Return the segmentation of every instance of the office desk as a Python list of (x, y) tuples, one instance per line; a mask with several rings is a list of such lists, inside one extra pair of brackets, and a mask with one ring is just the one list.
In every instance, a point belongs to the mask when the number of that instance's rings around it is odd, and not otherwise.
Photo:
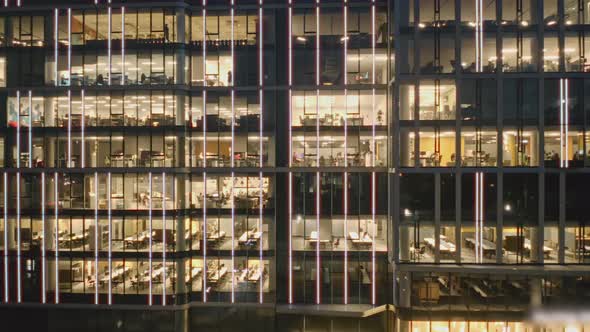
[[(491, 257), (495, 255), (496, 251), (496, 244), (488, 240), (482, 238), (482, 242), (477, 244), (479, 248), (480, 246), (483, 252), (484, 256)], [(466, 237), (465, 240), (467, 246), (475, 250), (476, 248), (476, 242), (475, 238), (471, 237)]]

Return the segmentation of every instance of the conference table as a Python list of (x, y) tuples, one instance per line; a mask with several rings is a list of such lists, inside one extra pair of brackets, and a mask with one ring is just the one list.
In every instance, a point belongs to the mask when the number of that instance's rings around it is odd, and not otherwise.
[(143, 275), (142, 275), (136, 280), (137, 284), (143, 286), (141, 287), (146, 287), (149, 285), (150, 281), (154, 281), (161, 277), (164, 273), (166, 269), (163, 265), (159, 265), (161, 266), (156, 266), (152, 271), (150, 275), (149, 270), (144, 271)]
[(256, 244), (260, 239), (262, 235), (262, 232), (256, 231), (248, 231), (246, 232), (245, 232), (239, 237), (238, 242), (241, 245), (252, 243)]
[(225, 231), (214, 230), (214, 231), (209, 232), (207, 235), (207, 241), (210, 242), (217, 242), (221, 240), (225, 237), (226, 233)]
[(349, 238), (354, 245), (363, 246), (370, 246), (374, 243), (371, 237), (367, 232), (361, 233), (363, 235), (361, 236), (356, 232), (349, 232)]
[(202, 271), (202, 268), (200, 267), (193, 267), (191, 270), (190, 275), (187, 274), (185, 277), (185, 282), (188, 283), (195, 279)]
[(480, 243), (473, 237), (466, 237), (465, 240), (466, 244), (471, 248), (475, 250), (477, 246), (478, 247), (483, 251), (483, 256), (491, 257), (495, 255), (496, 251), (496, 245), (495, 243), (485, 239), (481, 239)]
[(141, 247), (141, 245), (146, 245), (149, 243), (149, 239), (154, 236), (156, 232), (152, 230), (151, 235), (149, 230), (145, 230), (143, 231), (138, 233), (124, 238), (125, 247), (128, 248), (133, 248), (137, 249)]
[(249, 268), (248, 268), (241, 270), (240, 275), (239, 275), (237, 280), (242, 283), (245, 282), (256, 282), (260, 280), (262, 274), (260, 270), (257, 266)]
[[(553, 253), (553, 249), (546, 246), (543, 246), (543, 252), (546, 258), (549, 258), (551, 253), (552, 251)], [(525, 238), (524, 241), (524, 248), (529, 251), (531, 251), (531, 242), (530, 240)]]
[(113, 270), (111, 275), (108, 270), (107, 271), (99, 277), (99, 284), (102, 286), (106, 284), (111, 280), (115, 281), (120, 279), (118, 278), (122, 278), (132, 269), (128, 266), (121, 266), (114, 269)]
[(316, 231), (312, 231), (310, 235), (309, 241), (311, 245), (313, 245), (319, 242), (320, 246), (324, 246), (329, 243), (330, 243), (330, 240), (326, 239), (318, 239), (318, 232)]
[(212, 270), (214, 271), (209, 270), (208, 272), (208, 276), (207, 281), (212, 284), (216, 284), (224, 277), (228, 270), (225, 266), (221, 266), (223, 267)]
[[(439, 249), (441, 254), (451, 254), (455, 253), (456, 249), (456, 245), (446, 240), (446, 239), (447, 238), (442, 235), (440, 237)], [(430, 237), (426, 238), (424, 238), (424, 242), (426, 242), (429, 247), (433, 250), (435, 249), (435, 239)]]

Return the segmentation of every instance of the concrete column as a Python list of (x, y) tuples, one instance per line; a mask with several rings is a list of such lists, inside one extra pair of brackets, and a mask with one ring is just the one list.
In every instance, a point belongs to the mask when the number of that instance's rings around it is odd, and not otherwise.
[(181, 85), (186, 85), (189, 83), (187, 77), (187, 70), (186, 57), (185, 59), (186, 52), (184, 48), (178, 48), (174, 56), (176, 61), (175, 76), (175, 83)]
[(188, 144), (186, 138), (188, 134), (186, 130), (187, 128), (185, 118), (185, 103), (186, 97), (183, 93), (175, 96), (176, 102), (176, 112), (175, 116), (176, 122), (176, 126), (181, 129), (184, 128), (183, 133), (177, 132), (175, 148), (175, 167), (185, 167), (190, 164), (186, 158), (186, 148)]
[(47, 205), (48, 201), (54, 204), (57, 204), (55, 194), (54, 173), (46, 173), (45, 189), (46, 197), (45, 220), (45, 228), (44, 239), (47, 250), (55, 250), (54, 243), (55, 245), (55, 220), (54, 205)]
[(503, 194), (503, 173), (498, 173), (497, 178), (497, 190), (496, 194), (497, 206), (497, 219), (496, 242), (496, 263), (502, 264), (503, 256), (503, 215), (504, 211)]
[[(177, 174), (175, 183), (176, 185), (176, 194), (177, 208), (180, 212), (176, 219), (176, 252), (182, 252), (186, 251), (185, 229), (185, 216), (184, 209), (186, 209), (186, 186), (184, 174)], [(176, 155), (176, 167), (185, 167), (187, 163), (186, 158), (186, 117), (185, 110), (186, 96), (178, 93), (175, 97), (175, 125), (181, 127), (185, 128), (184, 134), (177, 136), (175, 151)], [(184, 294), (186, 294), (186, 285), (185, 281), (186, 269), (186, 258), (179, 258), (176, 263), (176, 288), (177, 298), (184, 299)], [(175, 80), (176, 84), (187, 84), (186, 69), (186, 53), (184, 48), (179, 48), (175, 55), (176, 61)], [(176, 8), (176, 31), (177, 35), (176, 42), (181, 45), (186, 44), (186, 17), (184, 9)], [(188, 309), (179, 311), (175, 314), (175, 331), (180, 332), (188, 332)]]
[(398, 330), (396, 331), (403, 332), (410, 332), (410, 321), (406, 320), (399, 319), (398, 322)]
[[(535, 165), (533, 166), (539, 165), (540, 162), (544, 162), (539, 160), (539, 155), (537, 150), (533, 149), (531, 152), (531, 156), (530, 165)], [(535, 147), (538, 146), (538, 134), (534, 134), (536, 135), (531, 135), (531, 146)]]
[(542, 296), (541, 279), (539, 278), (531, 278), (530, 281), (530, 303), (531, 307), (540, 307), (542, 304)]
[(97, 154), (97, 144), (98, 144), (96, 140), (92, 141), (90, 141), (89, 149), (90, 151), (90, 165), (93, 167), (97, 167), (98, 163)]
[[(86, 175), (89, 185), (88, 192), (93, 192), (96, 196), (98, 193), (98, 187), (96, 183), (94, 181), (94, 174), (88, 174), (90, 175)], [(94, 210), (96, 207), (96, 203), (95, 196), (91, 196), (90, 195), (89, 201), (89, 205), (90, 209)]]
[(399, 146), (400, 154), (400, 164), (403, 165), (410, 165), (410, 160), (411, 162), (410, 156), (414, 146), (410, 146), (410, 140), (409, 136), (405, 136), (410, 134), (410, 130), (407, 131), (403, 131), (400, 136), (400, 142)]
[[(186, 228), (185, 221), (185, 214), (181, 212), (176, 218), (176, 252), (180, 253), (186, 251), (186, 247), (185, 232)], [(186, 207), (186, 194), (185, 196), (186, 189), (185, 174), (177, 174), (176, 179), (176, 198), (178, 206), (177, 207), (179, 211), (183, 211)], [(185, 270), (186, 262), (186, 258), (180, 258), (177, 260), (176, 273), (177, 273), (176, 280), (176, 293), (181, 295), (186, 293), (186, 285), (185, 281), (186, 269)]]
[[(55, 167), (55, 160), (56, 162), (55, 154), (55, 150), (56, 140), (53, 138), (45, 138), (45, 158), (46, 166), (49, 167)], [(49, 174), (46, 175), (49, 176)]]
[[(186, 117), (185, 110), (186, 96), (183, 94), (178, 94), (175, 98), (175, 104), (176, 108), (175, 113), (175, 126), (184, 126), (185, 130), (185, 134), (177, 136), (176, 149), (176, 166), (181, 167), (185, 167), (186, 163), (185, 156), (186, 138)], [(178, 48), (175, 55), (176, 61), (175, 80), (176, 84), (187, 84), (186, 69), (186, 53), (184, 48)], [(184, 9), (180, 8), (176, 8), (176, 21), (177, 43), (184, 45), (186, 41), (186, 15)], [(184, 191), (176, 191), (180, 193), (184, 193)]]
[(12, 17), (8, 16), (4, 24), (5, 33), (6, 41), (6, 45), (11, 45), (13, 41), (14, 38), (13, 37), (14, 32), (13, 29), (13, 24)]
[(403, 308), (409, 308), (411, 305), (411, 273), (407, 272), (399, 272), (399, 306)]
[(461, 199), (462, 189), (461, 178), (462, 174), (458, 171), (455, 176), (455, 231), (456, 261), (458, 264), (461, 263), (462, 255), (462, 245), (463, 245), (462, 241), (461, 230), (462, 226), (461, 211)]
[(562, 170), (559, 174), (559, 216), (558, 239), (559, 246), (558, 257), (558, 263), (563, 264), (565, 260), (565, 250), (564, 246), (565, 242), (565, 232), (566, 210), (566, 201), (567, 197), (566, 186), (566, 178), (565, 174)]
[(182, 309), (175, 312), (175, 318), (174, 331), (177, 332), (186, 332), (190, 331), (188, 322), (189, 312), (188, 314), (189, 309)]
[[(176, 84), (187, 84), (186, 69), (186, 53), (184, 48), (178, 48), (175, 55), (176, 61), (176, 65), (175, 76)], [(175, 100), (176, 109), (175, 112), (175, 126), (184, 126), (186, 130), (186, 120), (185, 110), (186, 96), (183, 94), (177, 94)], [(185, 27), (186, 23), (186, 17), (184, 9), (180, 8), (176, 8), (176, 21), (177, 41), (180, 45), (184, 45), (186, 41)], [(185, 154), (186, 139), (184, 138), (187, 136), (185, 131), (184, 135), (177, 136), (176, 149), (176, 166), (183, 167), (186, 165)]]
[(540, 244), (539, 243), (540, 238), (539, 235), (539, 230), (538, 226), (533, 226), (535, 227), (531, 227), (529, 232), (530, 236), (530, 245), (531, 243), (530, 252), (530, 258), (531, 262), (539, 262), (540, 260), (540, 248), (542, 248)]
[(435, 228), (434, 232), (435, 242), (435, 262), (438, 263), (440, 262), (440, 246), (441, 224), (441, 182), (440, 184), (441, 178), (440, 173), (436, 173), (434, 178), (435, 182), (435, 209), (434, 214)]
[[(178, 48), (176, 55), (176, 69), (175, 76), (177, 84), (186, 84), (185, 52), (185, 48)], [(185, 27), (186, 21), (185, 19), (186, 17), (184, 9), (178, 8), (176, 10), (176, 23), (177, 37), (177, 41), (180, 45), (184, 45), (186, 42), (186, 37), (185, 33), (186, 31)]]
[[(56, 282), (55, 266), (56, 262), (54, 257), (48, 257), (47, 260), (46, 270), (47, 276), (46, 280), (47, 282), (47, 288), (45, 288), (49, 291), (55, 291), (55, 280)], [(49, 303), (53, 303), (54, 299), (52, 295), (47, 297), (47, 302)]]
[(175, 110), (175, 125), (178, 126), (186, 126), (185, 105), (186, 100), (186, 96), (183, 94), (177, 94), (175, 98), (176, 109)]
[(17, 222), (16, 217), (10, 217), (5, 222), (7, 234), (7, 244), (9, 249), (15, 249), (16, 251), (16, 231), (17, 233), (16, 222)]
[(176, 17), (177, 43), (181, 44), (185, 44), (186, 42), (186, 33), (185, 35), (186, 29), (185, 30), (186, 22), (186, 14), (184, 9), (182, 8), (176, 8), (176, 12), (175, 13)]
[(544, 245), (545, 241), (545, 174), (538, 174), (538, 185), (539, 191), (537, 212), (538, 214), (538, 241), (540, 245), (539, 258), (538, 263), (544, 263), (545, 257), (543, 250)]
[[(54, 217), (52, 216), (46, 215), (46, 219), (45, 227), (43, 236), (43, 240), (45, 243), (45, 247), (47, 250), (52, 249), (54, 242), (54, 235), (55, 224)], [(47, 208), (46, 210), (46, 214), (47, 214)]]
[(411, 240), (410, 232), (410, 228), (408, 227), (400, 227), (399, 230), (400, 236), (399, 234), (400, 252), (400, 261), (409, 261), (410, 259), (410, 238)]

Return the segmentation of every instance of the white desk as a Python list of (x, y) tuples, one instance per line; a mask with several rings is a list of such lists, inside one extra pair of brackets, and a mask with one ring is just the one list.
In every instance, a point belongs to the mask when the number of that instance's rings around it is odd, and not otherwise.
[(320, 245), (324, 245), (330, 242), (331, 241), (326, 239), (324, 240), (318, 239), (318, 232), (316, 231), (312, 231), (310, 235), (310, 239), (308, 241), (312, 244), (319, 242)]
[[(481, 247), (483, 254), (490, 257), (494, 255), (496, 250), (496, 244), (488, 240), (482, 238), (481, 242), (477, 242), (477, 247)], [(470, 245), (473, 249), (476, 249), (476, 242), (475, 238), (471, 237), (465, 237), (465, 242)]]
[(353, 244), (360, 245), (372, 245), (373, 241), (371, 237), (370, 237), (368, 233), (363, 233), (362, 239), (357, 232), (349, 232), (348, 235)]
[(193, 267), (191, 270), (190, 275), (186, 275), (185, 280), (186, 283), (188, 283), (193, 280), (202, 272), (202, 268), (200, 267)]
[[(543, 246), (543, 252), (546, 257), (548, 257), (551, 253), (553, 250), (553, 249), (546, 246)], [(524, 241), (524, 248), (530, 251), (532, 246), (531, 247), (531, 242), (530, 240), (525, 238)]]
[(225, 266), (223, 267), (214, 271), (210, 272), (208, 279), (209, 282), (213, 283), (217, 283), (227, 272), (227, 268)]
[[(440, 240), (439, 249), (441, 253), (454, 253), (456, 250), (455, 244), (445, 240), (446, 236), (444, 239), (441, 235)], [(435, 247), (435, 239), (433, 238), (427, 237), (429, 238), (424, 238), (424, 240), (433, 250)]]
[(262, 235), (262, 232), (254, 231), (256, 232), (248, 231), (246, 232), (245, 232), (239, 237), (238, 242), (240, 244), (244, 244), (250, 241), (253, 242), (258, 242)]

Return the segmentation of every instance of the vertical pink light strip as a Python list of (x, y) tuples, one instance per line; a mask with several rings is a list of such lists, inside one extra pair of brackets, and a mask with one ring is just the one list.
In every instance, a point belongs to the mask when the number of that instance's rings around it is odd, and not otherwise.
[(108, 6), (107, 10), (108, 22), (107, 48), (108, 70), (108, 85), (110, 86), (112, 82), (112, 10), (111, 6)]
[(288, 244), (289, 248), (288, 259), (288, 300), (289, 304), (293, 304), (293, 273), (292, 268), (293, 268), (292, 245), (292, 232), (293, 210), (292, 202), (293, 198), (292, 191), (292, 178), (293, 176), (291, 171), (293, 154), (292, 151), (292, 38), (293, 40), (292, 31), (292, 0), (289, 0), (288, 17), (288, 75), (289, 93), (288, 98), (289, 110), (289, 117), (288, 121), (289, 131), (289, 152), (288, 163), (289, 167), (288, 186), (289, 186), (288, 199), (289, 218), (288, 219)]
[(233, 80), (235, 74), (234, 61), (235, 63), (234, 46), (235, 41), (234, 38), (234, 23), (235, 25), (234, 16), (234, 0), (231, 0), (231, 56), (232, 62), (231, 67), (232, 77), (232, 81), (227, 84), (231, 86), (231, 146), (230, 165), (232, 169), (231, 178), (231, 195), (230, 199), (231, 209), (231, 223), (232, 221), (231, 230), (231, 263), (232, 269), (231, 273), (232, 277), (231, 288), (231, 303), (235, 303), (235, 206), (234, 191), (235, 173), (232, 171), (235, 166), (235, 94)]
[(7, 209), (8, 203), (7, 198), (8, 194), (7, 185), (8, 180), (6, 171), (3, 175), (4, 184), (3, 182), (4, 206), (3, 204), (4, 212), (4, 302), (7, 303), (9, 302), (9, 283), (8, 262), (8, 207)]
[(71, 30), (72, 32), (71, 25), (72, 17), (71, 12), (71, 8), (68, 8), (67, 12), (68, 18), (68, 33), (67, 40), (68, 46), (67, 44), (68, 49), (67, 58), (68, 64), (67, 68), (68, 72), (68, 87), (71, 87), (71, 62), (72, 64), (71, 57), (72, 49)]
[(474, 238), (475, 242), (475, 263), (483, 263), (483, 237), (484, 199), (484, 172), (476, 172), (475, 175), (475, 230)]
[[(319, 133), (320, 129), (319, 116), (319, 96), (320, 74), (320, 8), (319, 6), (320, 0), (316, 0), (316, 167), (320, 168), (320, 146)], [(320, 261), (320, 241), (321, 237), (320, 230), (320, 173), (319, 170), (316, 174), (316, 230), (317, 234), (316, 245), (316, 304), (320, 304), (321, 300), (320, 279), (321, 275), (320, 270), (321, 266)]]
[(68, 107), (68, 121), (67, 142), (67, 167), (70, 168), (72, 167), (72, 136), (71, 131), (72, 133), (72, 108), (71, 91), (69, 88), (67, 93)]
[(16, 156), (17, 154), (16, 163), (16, 167), (20, 169), (20, 153), (21, 155), (20, 138), (21, 124), (20, 115), (21, 111), (20, 98), (20, 91), (17, 90), (16, 93), (16, 123)]
[(479, 36), (479, 67), (478, 71), (480, 72), (483, 71), (483, 53), (484, 47), (483, 49), (484, 44), (483, 41), (484, 37), (483, 24), (484, 20), (483, 13), (483, 1), (481, 0), (476, 0), (479, 1), (479, 31), (480, 29)]
[(121, 8), (121, 76), (122, 74), (121, 81), (121, 85), (125, 85), (126, 84), (125, 75), (125, 69), (126, 71), (125, 62), (125, 8), (123, 5)]
[(569, 130), (569, 103), (568, 98), (569, 92), (568, 79), (560, 79), (560, 168), (569, 168), (569, 160), (568, 156), (569, 150), (569, 144), (568, 140)]
[[(231, 65), (231, 69), (232, 77), (230, 82), (229, 80), (227, 84), (231, 86), (231, 143), (230, 168), (235, 168), (235, 91), (233, 81), (234, 81), (233, 77), (235, 76), (235, 70), (234, 66), (235, 58), (234, 46), (235, 40), (234, 41), (235, 35), (234, 26), (235, 22), (234, 9), (234, 0), (231, 0), (231, 51), (230, 49), (232, 62)], [(232, 214), (233, 212), (233, 205), (232, 207)], [(232, 290), (233, 288), (233, 281), (232, 283)], [(233, 178), (232, 176), (232, 182)], [(232, 185), (233, 186), (233, 181)]]
[[(347, 92), (348, 78), (348, 67), (347, 63), (348, 59), (347, 55), (348, 51), (348, 36), (347, 32), (348, 26), (347, 24), (348, 20), (348, 7), (347, 0), (344, 0), (344, 5), (343, 9), (344, 13), (344, 33), (343, 35), (344, 51), (344, 108), (344, 164), (345, 169), (348, 165), (347, 155), (348, 127), (348, 96)], [(348, 172), (345, 171), (343, 175), (344, 179), (343, 180), (344, 220), (344, 286), (344, 304), (348, 304), (348, 241), (346, 235), (348, 228)]]
[(344, 179), (343, 183), (344, 187), (343, 193), (344, 197), (344, 253), (344, 304), (348, 304), (348, 293), (349, 289), (348, 270), (348, 240), (346, 236), (348, 229), (348, 172), (344, 172)]
[(480, 198), (479, 200), (480, 189), (479, 184), (480, 186), (479, 177), (479, 173), (475, 173), (475, 213), (474, 217), (475, 221), (475, 235), (474, 233), (475, 241), (475, 256), (476, 264), (478, 261), (478, 257), (477, 252), (480, 245), (479, 242), (479, 212), (480, 204), (479, 206)]
[(46, 280), (47, 276), (46, 271), (46, 243), (47, 237), (46, 239), (45, 210), (45, 204), (46, 200), (45, 195), (45, 174), (44, 171), (41, 175), (41, 217), (42, 221), (41, 230), (43, 237), (40, 236), (41, 245), (41, 249), (42, 279), (41, 291), (42, 303), (45, 304), (46, 302)]
[[(316, 0), (316, 43), (315, 47), (316, 55), (316, 102), (316, 167), (320, 168), (320, 141), (319, 134), (320, 130), (319, 113), (319, 100), (320, 91), (319, 93), (320, 77), (320, 20), (320, 13), (319, 0)], [(319, 237), (319, 228), (318, 230), (318, 239)]]
[[(264, 166), (263, 151), (263, 112), (264, 108), (263, 93), (264, 78), (263, 75), (263, 11), (262, 4), (263, 6), (263, 0), (259, 0), (259, 80), (259, 105), (260, 112), (259, 121), (259, 166), (261, 170)], [(263, 303), (263, 289), (264, 283), (263, 268), (264, 270), (263, 261), (263, 236), (260, 236), (259, 245), (259, 272), (260, 276), (259, 289), (259, 303)], [(259, 218), (258, 231), (263, 233), (263, 174), (260, 170), (259, 177)]]
[[(17, 250), (17, 255), (16, 259), (17, 265), (16, 277), (17, 283), (17, 303), (21, 303), (21, 239), (20, 235), (21, 231), (20, 208), (20, 172), (16, 172), (16, 177), (16, 216), (17, 244), (16, 242)], [(20, 141), (21, 139), (20, 135), (21, 129), (21, 120), (20, 116), (21, 110), (21, 104), (20, 91), (17, 91), (17, 125), (16, 129), (17, 151), (17, 169), (20, 171), (21, 147)]]
[(30, 89), (28, 92), (28, 104), (29, 110), (28, 115), (29, 113), (28, 120), (28, 152), (29, 154), (28, 167), (31, 168), (33, 167), (33, 163), (32, 158), (33, 154), (32, 139), (32, 118), (33, 114), (32, 101), (32, 92)]
[(563, 125), (563, 78), (559, 79), (559, 167), (563, 168), (564, 166), (564, 148)]
[(480, 24), (479, 17), (480, 8), (479, 6), (480, 0), (474, 0), (475, 2), (475, 28), (474, 26), (475, 34), (475, 57), (476, 71), (479, 72), (480, 70), (480, 53), (479, 44), (480, 46), (479, 39), (480, 38), (479, 31), (479, 22)]
[[(568, 139), (569, 133), (569, 80), (567, 79), (563, 79), (564, 83), (564, 120), (565, 142), (565, 150), (566, 154), (569, 153), (569, 143)], [(569, 168), (569, 157), (565, 157), (565, 168)]]
[[(347, 33), (348, 7), (347, 0), (344, 0), (343, 12), (344, 18), (344, 23), (343, 21), (344, 28), (342, 41), (344, 50), (343, 58), (344, 68), (343, 72), (344, 76), (344, 103), (345, 107), (344, 112), (344, 162), (343, 164), (345, 168), (348, 166), (347, 150), (348, 128), (348, 97), (347, 93), (348, 75), (347, 73), (348, 69), (347, 61), (348, 59), (347, 55), (348, 49), (348, 37)], [(345, 261), (346, 259), (346, 251), (345, 253)], [(345, 279), (347, 278), (345, 275)]]
[[(109, 286), (107, 302), (110, 306), (112, 303), (112, 256), (112, 176), (109, 171), (107, 174), (107, 196), (108, 230), (108, 269), (109, 273), (108, 280), (108, 288)], [(151, 189), (150, 191), (150, 200), (151, 198)], [(151, 178), (150, 180), (150, 186), (151, 184)], [(151, 250), (151, 244), (150, 246), (150, 252)], [(151, 241), (151, 235), (150, 238)]]
[[(206, 126), (207, 128), (206, 119), (206, 91), (205, 89), (207, 85), (206, 74), (206, 44), (207, 40), (206, 25), (206, 0), (202, 0), (203, 9), (202, 10), (202, 19), (203, 39), (202, 43), (203, 71), (203, 124), (203, 155), (202, 166), (204, 170), (206, 167)], [(207, 302), (207, 231), (206, 196), (207, 192), (206, 173), (207, 172), (203, 171), (203, 188), (204, 192), (203, 199), (203, 295), (203, 302)]]
[(292, 222), (293, 216), (292, 218), (293, 213), (292, 192), (293, 188), (292, 187), (292, 181), (293, 181), (291, 172), (289, 172), (288, 181), (289, 199), (288, 206), (289, 212), (288, 239), (289, 246), (288, 261), (288, 292), (289, 304), (293, 304), (293, 274), (292, 270), (293, 266), (292, 247)]
[[(16, 186), (17, 192), (16, 196), (17, 210), (16, 220), (17, 240), (17, 258), (16, 256), (17, 266), (16, 276), (17, 284), (17, 303), (20, 303), (20, 270), (21, 266), (20, 255), (21, 255), (20, 232), (21, 225), (20, 224), (20, 216), (19, 212), (20, 208), (20, 172), (16, 172)], [(21, 104), (20, 91), (17, 91), (17, 99), (16, 97), (17, 108), (16, 143), (17, 148), (16, 151), (16, 161), (17, 169), (20, 169), (21, 149), (21, 139), (20, 135), (21, 129), (21, 121), (20, 117), (21, 109)]]
[(85, 168), (85, 115), (85, 92), (83, 88), (81, 91), (81, 108), (82, 112), (81, 123), (81, 162), (80, 164), (82, 168)]
[(20, 172), (16, 172), (16, 187), (17, 191), (16, 196), (17, 200), (16, 204), (17, 238), (17, 271), (16, 275), (17, 283), (17, 303), (21, 303), (22, 298), (21, 271), (21, 267), (22, 263), (21, 258), (21, 218), (20, 214), (21, 204), (21, 199), (20, 194), (21, 196), (20, 181)]
[(320, 172), (316, 172), (316, 229), (317, 233), (316, 244), (316, 305), (321, 303), (320, 276), (321, 276), (320, 271), (320, 228), (319, 230), (320, 224)]
[[(374, 169), (375, 165), (375, 155), (376, 151), (375, 140), (375, 108), (376, 104), (375, 97), (376, 71), (375, 56), (376, 38), (375, 34), (376, 14), (375, 0), (373, 0), (372, 3), (371, 10), (372, 48), (372, 145), (372, 156), (371, 165)], [(372, 289), (372, 304), (376, 304), (376, 246), (375, 242), (376, 238), (376, 194), (375, 190), (376, 182), (376, 172), (373, 170), (371, 174), (372, 180), (371, 191), (371, 204), (373, 228), (372, 235), (372, 275), (371, 279)]]
[(98, 205), (99, 201), (98, 196), (99, 191), (98, 186), (98, 173), (95, 171), (94, 176), (95, 193), (94, 191), (95, 198), (94, 225), (95, 232), (94, 230), (94, 245), (95, 267), (95, 293), (94, 300), (95, 304), (99, 304), (98, 281), (98, 276), (99, 276), (98, 272), (99, 252), (99, 235), (101, 238), (101, 244), (102, 242), (102, 231), (99, 231), (98, 212)]
[(288, 17), (288, 74), (289, 96), (289, 117), (288, 121), (289, 127), (289, 157), (288, 159), (289, 167), (292, 167), (293, 150), (292, 143), (292, 56), (292, 43), (293, 39), (292, 32), (292, 0), (289, 0)]
[(203, 0), (202, 19), (203, 40), (202, 41), (202, 55), (203, 77), (203, 95), (202, 97), (203, 101), (202, 109), (203, 119), (202, 123), (203, 127), (203, 146), (202, 167), (205, 168), (206, 166), (206, 135), (207, 137), (206, 129), (207, 125), (206, 108), (206, 89), (207, 85), (206, 64), (206, 45), (207, 41), (206, 22), (206, 11), (205, 7), (206, 3), (206, 0)]
[(483, 227), (484, 219), (484, 192), (485, 194), (484, 187), (484, 173), (480, 171), (480, 191), (481, 189), (480, 196), (480, 212), (479, 210), (480, 215), (479, 220), (480, 218), (480, 235), (479, 233), (480, 238), (479, 241), (481, 245), (480, 244), (479, 253), (479, 259), (481, 264), (483, 261), (483, 239), (484, 225)]
[(56, 171), (54, 174), (54, 204), (55, 232), (54, 236), (55, 236), (55, 287), (54, 300), (55, 304), (59, 304), (59, 230), (58, 207), (59, 203), (58, 192), (58, 174)]
[[(163, 230), (162, 239), (163, 247), (162, 251), (163, 263), (163, 269), (162, 300), (162, 305), (166, 307), (166, 287), (167, 277), (166, 254), (166, 246), (167, 248), (166, 237), (167, 230), (166, 223), (166, 173), (162, 171), (162, 224)], [(180, 276), (179, 280), (183, 280), (183, 276)]]
[(202, 207), (203, 205), (203, 302), (207, 302), (207, 217), (206, 213), (207, 205), (207, 185), (206, 172), (203, 172), (203, 189), (204, 193)]
[[(231, 275), (232, 273), (231, 292), (231, 303), (235, 303), (235, 199), (234, 195), (235, 195), (234, 189), (235, 185), (235, 174), (232, 169), (231, 176), (231, 195), (230, 199), (231, 209), (231, 223), (232, 221), (231, 234), (232, 239), (231, 242), (231, 260), (232, 270)], [(232, 150), (232, 156), (233, 154), (233, 148)]]
[(152, 240), (153, 232), (153, 183), (152, 175), (151, 171), (148, 175), (148, 183), (149, 197), (148, 202), (149, 206), (148, 223), (148, 229), (149, 233), (148, 238), (148, 242), (149, 250), (148, 254), (149, 264), (149, 283), (148, 304), (150, 307), (153, 303), (153, 284), (152, 280), (153, 272), (153, 238)]
[(55, 81), (54, 79), (55, 86), (61, 85), (59, 84), (58, 67), (58, 30), (59, 32), (58, 21), (59, 13), (57, 7), (54, 11), (54, 75)]

